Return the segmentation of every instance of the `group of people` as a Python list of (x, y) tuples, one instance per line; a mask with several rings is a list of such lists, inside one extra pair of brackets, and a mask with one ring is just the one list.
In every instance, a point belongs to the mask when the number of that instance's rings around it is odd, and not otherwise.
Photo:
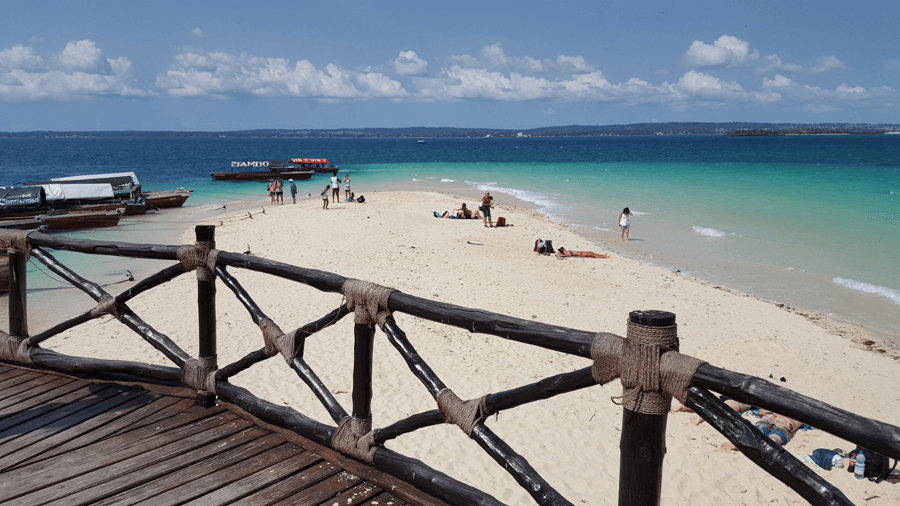
[[(268, 186), (268, 190), (270, 198), (270, 205), (283, 205), (283, 189), (284, 185), (280, 177), (274, 179), (270, 179)], [(297, 188), (293, 180), (294, 179), (289, 179), (291, 195), (294, 205), (296, 202)]]
[(344, 199), (348, 202), (356, 202), (355, 194), (351, 192), (351, 177), (346, 173), (342, 181), (335, 170), (331, 178), (331, 183), (322, 190), (321, 195), (323, 202), (323, 209), (328, 209), (329, 201), (329, 188), (331, 191), (331, 201), (334, 202), (340, 201), (340, 186), (343, 181), (345, 195)]
[(493, 207), (493, 196), (491, 196), (489, 191), (486, 191), (476, 211), (473, 211), (467, 207), (466, 203), (462, 203), (461, 208), (453, 210), (453, 213), (446, 211), (441, 215), (434, 211), (435, 217), (447, 219), (482, 219), (485, 227), (495, 227), (491, 215), (491, 210)]

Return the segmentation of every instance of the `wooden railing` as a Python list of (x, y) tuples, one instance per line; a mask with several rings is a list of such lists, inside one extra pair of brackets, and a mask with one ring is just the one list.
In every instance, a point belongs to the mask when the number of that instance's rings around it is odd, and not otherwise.
[[(894, 459), (900, 459), (900, 427), (865, 418), (752, 376), (721, 369), (679, 353), (674, 314), (660, 311), (632, 311), (627, 337), (560, 327), (433, 301), (334, 274), (241, 254), (215, 250), (214, 226), (196, 227), (197, 244), (181, 247), (72, 239), (35, 232), (0, 231), (0, 246), (10, 250), (9, 335), (0, 331), (0, 360), (29, 364), (33, 367), (110, 379), (134, 376), (146, 382), (185, 383), (198, 391), (197, 403), (208, 408), (220, 397), (264, 421), (291, 430), (315, 442), (367, 462), (453, 505), (502, 504), (493, 497), (384, 446), (385, 442), (418, 429), (446, 422), (455, 423), (542, 505), (571, 505), (517, 453), (483, 423), (490, 414), (620, 378), (623, 385), (623, 422), (621, 439), (619, 505), (659, 505), (667, 412), (673, 395), (700, 415), (752, 461), (815, 505), (852, 505), (841, 492), (756, 429), (711, 392), (785, 415)], [(390, 313), (400, 312), (435, 322), (594, 360), (593, 366), (468, 401), (460, 401), (419, 355)], [(438, 409), (418, 413), (384, 427), (371, 429), (373, 340), (377, 325), (438, 404)], [(342, 293), (348, 302), (323, 317), (284, 334), (246, 292), (228, 268), (256, 271), (307, 285), (324, 292)], [(42, 342), (62, 332), (110, 313), (178, 366), (169, 367), (122, 361), (68, 356), (40, 348)], [(199, 353), (195, 359), (134, 313), (127, 304), (130, 300), (191, 270), (198, 271)], [(28, 334), (26, 307), (26, 265), (29, 255), (98, 302), (98, 306), (35, 335)], [(337, 426), (320, 423), (290, 408), (270, 403), (231, 383), (229, 378), (278, 353), (316, 396)], [(303, 357), (305, 340), (351, 313), (355, 313), (352, 400), (352, 411), (349, 415)], [(178, 261), (113, 297), (95, 283), (81, 277), (54, 258), (47, 249), (103, 255)], [(216, 280), (230, 289), (262, 330), (265, 346), (220, 369), (216, 363)]]

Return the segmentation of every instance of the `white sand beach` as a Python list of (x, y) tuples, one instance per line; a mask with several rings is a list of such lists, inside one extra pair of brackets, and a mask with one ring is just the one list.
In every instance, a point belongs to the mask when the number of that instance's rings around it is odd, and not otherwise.
[[(205, 221), (216, 225), (217, 248), (261, 257), (390, 286), (411, 295), (577, 329), (625, 334), (629, 310), (659, 309), (676, 313), (682, 352), (727, 369), (771, 378), (778, 384), (839, 407), (895, 425), (900, 421), (900, 351), (865, 330), (821, 315), (772, 304), (669, 271), (613, 255), (610, 259), (560, 258), (533, 253), (535, 238), (551, 239), (555, 247), (603, 252), (562, 225), (553, 223), (541, 213), (495, 200), (494, 217), (503, 216), (513, 227), (484, 228), (479, 220), (435, 219), (432, 213), (458, 208), (464, 200), (472, 208), (477, 201), (431, 192), (379, 192), (366, 195), (366, 204), (336, 203), (324, 211), (318, 198), (270, 208), (248, 220), (246, 212), (227, 214)], [(547, 481), (574, 504), (617, 504), (621, 408), (610, 400), (621, 393), (619, 381), (506, 411), (485, 423), (530, 462)], [(591, 365), (589, 361), (395, 313), (397, 321), (419, 353), (444, 382), (465, 400)], [(738, 453), (718, 449), (726, 439), (705, 423), (695, 427), (692, 413), (671, 413), (668, 422), (662, 496), (663, 504), (805, 504), (802, 498)], [(502, 468), (454, 426), (441, 425), (388, 442), (388, 446), (485, 491), (507, 504), (534, 504), (531, 499)], [(266, 314), (287, 331), (319, 318), (341, 305), (341, 296), (252, 272), (230, 269)], [(405, 417), (437, 406), (379, 330), (375, 342), (373, 426), (382, 427)], [(185, 275), (128, 303), (147, 322), (194, 354), (197, 350), (196, 276)], [(108, 316), (48, 340), (43, 346), (62, 353), (170, 365), (162, 355)], [(351, 409), (353, 322), (349, 317), (307, 340), (305, 359), (347, 410)], [(272, 402), (288, 406), (328, 424), (334, 424), (312, 394), (277, 356), (235, 377), (233, 382)], [(227, 364), (262, 346), (261, 333), (229, 290), (220, 283), (217, 296), (219, 365)], [(900, 485), (856, 480), (844, 469), (817, 470), (857, 504), (900, 504)], [(799, 433), (784, 449), (801, 458), (819, 447), (851, 450), (855, 446), (816, 429)], [(193, 230), (182, 241), (193, 243)]]

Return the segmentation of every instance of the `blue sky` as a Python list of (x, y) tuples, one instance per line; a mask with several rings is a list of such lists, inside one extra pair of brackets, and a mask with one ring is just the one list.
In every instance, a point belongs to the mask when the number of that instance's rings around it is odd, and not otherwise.
[(895, 2), (707, 1), (468, 1), (440, 2), (170, 1), (37, 1), (5, 1), (0, 8), (0, 131), (67, 130), (236, 130), (260, 128), (314, 129), (423, 126), (521, 128), (574, 124), (599, 125), (660, 121), (724, 121), (900, 123), (900, 43), (896, 37), (900, 8)]

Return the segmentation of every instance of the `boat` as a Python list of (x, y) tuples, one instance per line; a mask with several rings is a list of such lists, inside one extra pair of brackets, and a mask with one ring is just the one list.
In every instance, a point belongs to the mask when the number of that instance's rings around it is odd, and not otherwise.
[(418, 145), (422, 145), (427, 144), (425, 140), (418, 140), (417, 143)]
[[(285, 179), (306, 180), (310, 179), (315, 171), (286, 165), (280, 160), (272, 161), (231, 161), (231, 172), (214, 172), (210, 174), (214, 180), (259, 181), (277, 178)], [(239, 170), (235, 171), (235, 169), (258, 169), (256, 170)]]
[(123, 172), (121, 173), (113, 173), (73, 176), (54, 178), (44, 182), (24, 183), (29, 185), (67, 184), (71, 185), (106, 184), (110, 185), (115, 196), (126, 200), (128, 207), (125, 215), (142, 214), (139, 210), (142, 203), (146, 203), (144, 212), (148, 206), (154, 209), (162, 207), (180, 207), (194, 191), (181, 188), (173, 190), (159, 190), (143, 192), (139, 181), (135, 172)]
[(288, 160), (288, 164), (293, 167), (305, 170), (312, 170), (317, 173), (331, 173), (339, 171), (339, 167), (335, 166), (326, 159), (306, 158), (292, 158)]
[(183, 188), (178, 188), (174, 190), (161, 190), (142, 192), (142, 195), (148, 203), (158, 208), (165, 208), (178, 207), (182, 206), (185, 202), (192, 194), (194, 190), (187, 190)]
[(40, 229), (48, 231), (59, 230), (70, 230), (92, 228), (99, 228), (116, 226), (125, 212), (125, 208), (121, 207), (111, 211), (60, 211), (50, 214), (40, 214), (27, 219), (0, 219), (0, 228), (7, 229), (30, 230)]
[(141, 202), (127, 201), (117, 198), (109, 183), (63, 184), (46, 183), (38, 186), (6, 187), (0, 188), (0, 218), (28, 218), (36, 215), (68, 210), (101, 211), (113, 210), (122, 207), (126, 208), (126, 215), (145, 214), (147, 205)]

